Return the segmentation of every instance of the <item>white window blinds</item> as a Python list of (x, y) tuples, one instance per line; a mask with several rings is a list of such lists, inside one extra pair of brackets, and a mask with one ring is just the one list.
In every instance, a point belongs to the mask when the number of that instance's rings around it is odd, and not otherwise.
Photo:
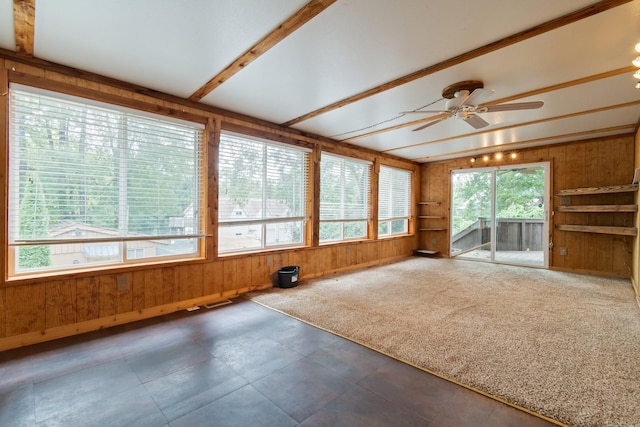
[(378, 217), (379, 223), (379, 235), (387, 235), (407, 232), (408, 218), (409, 220), (411, 209), (411, 171), (382, 165), (380, 168), (379, 179)]
[(300, 244), (304, 239), (304, 226), (306, 219), (306, 197), (308, 166), (308, 150), (296, 147), (227, 132), (221, 134), (219, 157), (219, 247), (222, 252), (262, 249), (269, 246)]
[[(86, 241), (127, 241), (200, 235), (201, 177), (202, 125), (184, 122), (59, 94), (19, 86), (11, 89), (10, 112), (9, 240), (11, 244), (25, 247)], [(49, 257), (24, 268), (55, 267), (54, 249), (49, 249)], [(83, 264), (82, 253), (98, 258), (101, 252), (94, 247), (80, 250), (72, 264)], [(158, 244), (146, 254), (169, 254), (178, 249)], [(126, 257), (124, 248), (118, 248), (116, 258), (111, 247), (109, 257), (124, 261)]]
[(367, 229), (366, 225), (369, 217), (369, 184), (371, 164), (363, 161), (322, 153), (320, 172), (320, 219), (321, 223), (320, 240), (324, 241), (366, 237)]

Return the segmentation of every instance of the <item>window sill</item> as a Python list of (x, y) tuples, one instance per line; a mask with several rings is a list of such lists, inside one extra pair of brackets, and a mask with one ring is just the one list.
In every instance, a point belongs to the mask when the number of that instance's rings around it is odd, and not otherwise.
[(190, 258), (143, 262), (127, 264), (110, 265), (89, 267), (80, 269), (59, 271), (51, 271), (16, 275), (5, 279), (4, 286), (11, 286), (24, 285), (52, 280), (65, 280), (86, 277), (98, 276), (110, 274), (125, 274), (137, 270), (146, 270), (156, 268), (162, 268), (188, 264), (195, 264), (205, 262), (207, 258), (201, 257)]

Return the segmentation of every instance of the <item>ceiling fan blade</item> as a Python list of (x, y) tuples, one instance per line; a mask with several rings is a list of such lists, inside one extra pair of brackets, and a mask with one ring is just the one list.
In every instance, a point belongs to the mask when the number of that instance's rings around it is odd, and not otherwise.
[(509, 111), (516, 110), (535, 109), (540, 108), (544, 105), (544, 101), (534, 101), (532, 102), (528, 102), (505, 104), (500, 104), (494, 105), (482, 106), (480, 112), (490, 112)]
[(489, 123), (476, 114), (469, 114), (466, 118), (462, 119), (473, 127), (477, 129), (485, 127), (489, 125)]
[(436, 124), (448, 118), (449, 117), (445, 117), (432, 121), (412, 130), (413, 131), (415, 132), (416, 131), (422, 130), (426, 128)]
[(448, 111), (444, 110), (414, 110), (410, 111), (403, 111), (398, 114), (403, 114), (430, 113), (448, 113)]
[(462, 105), (471, 105), (475, 106), (480, 104), (490, 97), (494, 92), (494, 90), (490, 89), (477, 88), (465, 99)]

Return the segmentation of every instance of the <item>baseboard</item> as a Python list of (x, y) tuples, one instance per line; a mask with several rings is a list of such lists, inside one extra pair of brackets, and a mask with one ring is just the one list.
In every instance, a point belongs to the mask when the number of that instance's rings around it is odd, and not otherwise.
[(550, 266), (549, 270), (586, 275), (589, 275), (603, 277), (610, 277), (615, 278), (628, 279), (632, 280), (632, 277), (627, 273), (623, 273), (607, 272), (591, 270), (581, 269), (573, 269), (554, 266)]

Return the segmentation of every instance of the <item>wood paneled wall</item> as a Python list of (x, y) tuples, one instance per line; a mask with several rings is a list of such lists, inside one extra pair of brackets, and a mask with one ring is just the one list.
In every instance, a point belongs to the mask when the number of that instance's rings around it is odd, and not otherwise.
[[(632, 182), (634, 171), (634, 135), (619, 136), (519, 150), (517, 159), (485, 162), (480, 161), (471, 166), (470, 157), (431, 163), (422, 166), (421, 181), (421, 200), (434, 200), (442, 203), (435, 215), (444, 215), (448, 225), (450, 214), (450, 171), (478, 167), (541, 162), (551, 162), (551, 205), (553, 210), (562, 203), (559, 197), (553, 197), (554, 192), (563, 189), (628, 184)], [(550, 219), (550, 241), (554, 243), (550, 253), (550, 268), (582, 273), (624, 277), (631, 277), (632, 253), (635, 237), (625, 236), (572, 232), (554, 230), (554, 224), (573, 224), (633, 226), (635, 222), (635, 215), (631, 213), (576, 213), (556, 212)], [(422, 232), (419, 237), (419, 246), (449, 255), (449, 230), (445, 232)], [(583, 204), (634, 204), (634, 195), (630, 193), (581, 196)], [(560, 255), (560, 247), (567, 247), (567, 255)]]
[[(301, 279), (304, 280), (353, 268), (375, 265), (396, 260), (410, 255), (416, 243), (413, 235), (400, 238), (362, 242), (240, 256), (209, 262), (131, 270), (115, 273), (96, 274), (91, 276), (41, 281), (36, 283), (0, 287), (0, 350), (16, 347), (142, 319), (238, 296), (252, 290), (271, 287), (277, 280), (277, 271), (288, 264), (301, 266)], [(117, 282), (125, 276), (129, 289), (118, 290)]]
[[(4, 277), (0, 286), (0, 350), (21, 346), (146, 318), (234, 297), (253, 290), (272, 286), (280, 268), (289, 265), (300, 265), (302, 280), (350, 269), (384, 263), (410, 256), (416, 245), (416, 236), (408, 236), (319, 246), (315, 235), (310, 247), (222, 257), (216, 257), (214, 238), (207, 238), (207, 259), (192, 262), (120, 268), (110, 271), (69, 273), (63, 276), (41, 277), (7, 281)], [(397, 158), (350, 146), (163, 94), (159, 94), (125, 83), (42, 61), (0, 56), (0, 112), (5, 121), (7, 117), (7, 82), (18, 82), (163, 114), (209, 123), (209, 174), (206, 185), (210, 212), (207, 233), (214, 236), (217, 204), (213, 197), (216, 193), (215, 156), (220, 128), (242, 129), (256, 135), (313, 148), (316, 161), (322, 150), (413, 170), (417, 176), (420, 171), (419, 165)], [(5, 204), (2, 214), (5, 227), (0, 230), (0, 239), (4, 245), (6, 241), (6, 225), (7, 127), (4, 121), (0, 137), (0, 191)], [(5, 255), (0, 258), (0, 268), (4, 273)]]
[[(640, 305), (639, 287), (640, 279), (640, 236), (636, 236), (633, 246), (631, 263), (632, 273), (632, 282), (638, 304)], [(634, 162), (635, 168), (640, 168), (640, 123), (635, 134), (635, 143), (636, 151), (635, 149)], [(637, 227), (640, 227), (640, 209), (635, 216), (635, 223)], [(640, 196), (637, 192), (634, 199), (636, 204), (640, 204)]]

